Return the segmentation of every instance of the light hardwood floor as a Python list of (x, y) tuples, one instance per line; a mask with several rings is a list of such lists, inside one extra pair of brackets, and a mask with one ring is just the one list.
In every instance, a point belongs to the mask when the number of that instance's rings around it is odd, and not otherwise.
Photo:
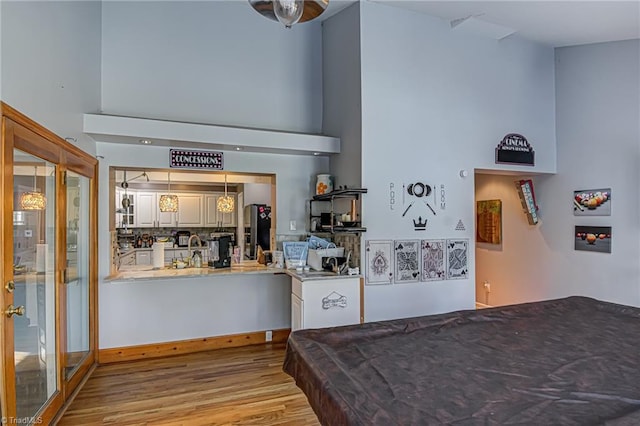
[(305, 396), (296, 386), (292, 378), (282, 371), (285, 344), (273, 344), (224, 349), (152, 360), (137, 361), (99, 366), (79, 393), (58, 424), (62, 426), (73, 425), (225, 425), (229, 424), (256, 425), (319, 425), (317, 418), (308, 404)]

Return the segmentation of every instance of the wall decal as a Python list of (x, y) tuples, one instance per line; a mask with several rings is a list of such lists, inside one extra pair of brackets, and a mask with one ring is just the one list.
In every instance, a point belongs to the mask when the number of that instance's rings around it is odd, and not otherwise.
[(394, 242), (395, 254), (395, 282), (411, 282), (418, 281), (419, 277), (419, 252), (420, 244), (419, 240), (400, 240)]
[(445, 240), (422, 240), (421, 243), (422, 252), (421, 265), (421, 281), (428, 281), (445, 280)]
[(427, 207), (433, 214), (435, 216), (437, 215), (435, 211), (430, 204), (426, 201), (424, 201), (424, 202)]
[(574, 250), (599, 252), (604, 253), (611, 253), (611, 227), (595, 226), (575, 226), (574, 237)]
[(527, 140), (523, 135), (515, 133), (510, 133), (504, 136), (504, 137), (495, 149), (495, 162), (498, 164), (507, 164), (534, 165), (534, 153), (533, 149)]
[(462, 220), (463, 219), (460, 219), (457, 224), (455, 228), (456, 231), (465, 231), (466, 229), (466, 228)]
[(391, 284), (393, 279), (392, 250), (392, 241), (388, 240), (367, 240), (365, 244), (366, 258), (366, 284)]
[(468, 239), (459, 239), (453, 240), (447, 240), (447, 279), (464, 279), (468, 278)]
[(417, 222), (416, 219), (413, 219), (414, 229), (416, 231), (425, 231), (426, 229), (427, 224), (428, 220), (425, 218), (423, 223), (421, 215), (420, 217), (419, 215)]
[(502, 210), (502, 205), (501, 200), (483, 200), (477, 201), (476, 216), (477, 220), (476, 225), (476, 241), (482, 243), (497, 244), (501, 244), (501, 232)]
[[(395, 209), (395, 186), (393, 182), (392, 181), (389, 185), (389, 206), (392, 211)], [(404, 190), (403, 192), (403, 198), (404, 196)], [(403, 203), (404, 205), (404, 200)]]
[(605, 188), (603, 189), (597, 189), (574, 191), (573, 195), (574, 215), (577, 216), (611, 216), (611, 188)]
[(430, 185), (419, 182), (415, 182), (417, 183), (412, 183), (407, 186), (407, 192), (409, 195), (421, 198), (422, 197), (426, 197), (430, 195), (432, 191), (432, 189)]
[(442, 184), (440, 186), (440, 206), (441, 210), (445, 210), (446, 205), (445, 192), (445, 186), (446, 185)]
[(402, 217), (404, 217), (412, 206), (413, 206), (414, 202), (412, 201), (404, 211), (402, 215)]
[(334, 291), (333, 291), (327, 296), (322, 299), (322, 309), (326, 310), (337, 307), (342, 308), (347, 308), (347, 300), (346, 296), (340, 294)]

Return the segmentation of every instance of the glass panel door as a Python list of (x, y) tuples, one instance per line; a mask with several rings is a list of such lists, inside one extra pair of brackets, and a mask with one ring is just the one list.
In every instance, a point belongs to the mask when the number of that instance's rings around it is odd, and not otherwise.
[(14, 148), (13, 153), (13, 256), (14, 290), (4, 297), (10, 303), (5, 312), (13, 323), (13, 350), (15, 373), (16, 420), (25, 423), (25, 419), (33, 418), (58, 389), (56, 343), (56, 288), (55, 284), (56, 258), (56, 228), (55, 224), (56, 196), (56, 165)]
[(65, 380), (69, 379), (84, 359), (89, 353), (90, 345), (89, 300), (89, 258), (90, 248), (89, 244), (90, 216), (90, 179), (68, 170), (67, 175), (67, 234), (66, 238), (67, 248), (67, 261), (65, 277), (66, 323)]

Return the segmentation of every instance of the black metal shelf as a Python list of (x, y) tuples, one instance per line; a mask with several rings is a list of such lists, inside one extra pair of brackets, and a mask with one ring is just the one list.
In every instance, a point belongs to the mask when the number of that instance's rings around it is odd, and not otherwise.
[(342, 226), (334, 225), (334, 200), (339, 199), (352, 199), (359, 200), (361, 194), (367, 193), (367, 189), (363, 188), (355, 188), (351, 189), (343, 189), (335, 190), (329, 193), (316, 195), (311, 199), (309, 201), (309, 210), (310, 230), (312, 221), (321, 217), (321, 216), (313, 214), (313, 202), (331, 202), (330, 212), (331, 222), (329, 225), (320, 226), (313, 232), (324, 233), (358, 233), (365, 232), (367, 228), (360, 226)]
[(367, 193), (368, 190), (364, 188), (356, 188), (352, 189), (347, 189), (335, 190), (329, 193), (325, 194), (315, 195), (313, 198), (314, 201), (330, 201), (336, 198), (354, 198), (358, 199), (360, 194)]

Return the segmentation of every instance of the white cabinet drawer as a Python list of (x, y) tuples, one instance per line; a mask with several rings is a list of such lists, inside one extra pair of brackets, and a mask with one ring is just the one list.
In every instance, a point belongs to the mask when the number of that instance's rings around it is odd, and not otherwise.
[(301, 281), (294, 278), (292, 278), (292, 293), (301, 299), (302, 299), (302, 283)]

